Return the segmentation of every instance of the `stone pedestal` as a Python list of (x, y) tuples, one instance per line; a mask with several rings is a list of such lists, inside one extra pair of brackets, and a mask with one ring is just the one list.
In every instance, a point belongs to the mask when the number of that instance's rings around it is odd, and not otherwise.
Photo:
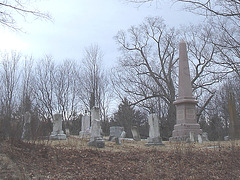
[(66, 136), (62, 130), (62, 114), (54, 114), (53, 121), (53, 130), (50, 136), (50, 139), (53, 140), (65, 140), (66, 138)]
[(157, 115), (158, 114), (150, 114), (148, 118), (149, 128), (149, 133), (148, 144), (147, 142), (146, 146), (159, 145), (163, 145), (162, 140), (160, 136), (159, 125), (159, 119)]
[(90, 136), (90, 117), (85, 110), (85, 113), (82, 118), (81, 125), (81, 131), (79, 132), (79, 136), (82, 137), (86, 137)]
[(170, 140), (179, 140), (183, 141), (189, 138), (189, 134), (193, 132), (194, 139), (197, 139), (198, 134), (202, 134), (202, 129), (201, 131), (200, 126), (197, 122), (196, 115), (196, 111), (195, 107), (197, 103), (197, 101), (192, 95), (192, 88), (191, 84), (189, 67), (187, 55), (186, 44), (184, 41), (181, 41), (179, 45), (179, 80), (178, 97), (174, 103), (176, 106), (176, 124), (172, 133), (172, 138), (171, 136)]

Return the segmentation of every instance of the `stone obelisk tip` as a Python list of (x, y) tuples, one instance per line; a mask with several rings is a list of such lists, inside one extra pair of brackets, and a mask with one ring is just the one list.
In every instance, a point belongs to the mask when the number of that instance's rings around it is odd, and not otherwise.
[(187, 98), (191, 98), (192, 96), (192, 87), (191, 83), (190, 74), (189, 66), (187, 52), (186, 44), (182, 39), (181, 42), (179, 44), (179, 83), (178, 94), (178, 98), (182, 99)]
[(182, 39), (181, 38), (180, 43), (187, 43)]

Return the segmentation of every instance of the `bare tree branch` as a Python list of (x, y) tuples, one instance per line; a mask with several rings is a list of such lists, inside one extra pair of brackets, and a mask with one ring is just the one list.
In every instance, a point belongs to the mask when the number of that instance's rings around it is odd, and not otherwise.
[(23, 0), (13, 0), (11, 1), (4, 1), (0, 2), (0, 24), (13, 30), (21, 30), (21, 28), (18, 24), (16, 20), (19, 15), (25, 20), (26, 20), (27, 16), (30, 15), (33, 17), (41, 19), (51, 20), (50, 14), (42, 12), (37, 9), (31, 8), (30, 5), (31, 3), (35, 3), (30, 1), (26, 2)]

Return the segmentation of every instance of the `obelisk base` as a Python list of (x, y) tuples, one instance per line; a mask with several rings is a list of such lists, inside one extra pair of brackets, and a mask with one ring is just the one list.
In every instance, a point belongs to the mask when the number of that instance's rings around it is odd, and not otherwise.
[[(177, 123), (174, 127), (174, 129), (172, 133), (172, 137), (168, 140), (173, 141), (185, 141), (191, 138), (194, 138), (194, 141), (197, 141), (197, 138), (199, 134), (202, 134), (202, 129), (201, 131), (200, 126), (197, 122), (196, 117), (196, 112), (195, 105), (197, 104), (197, 100), (195, 98), (191, 97), (185, 97), (183, 98), (178, 98), (174, 103), (176, 106), (176, 119)], [(193, 136), (194, 137), (190, 137), (190, 132)]]
[(194, 135), (194, 139), (198, 140), (197, 139), (198, 134), (202, 134), (202, 129), (201, 131), (200, 126), (198, 123), (192, 124), (188, 123), (184, 123), (182, 124), (176, 124), (174, 127), (174, 129), (172, 133), (172, 137), (168, 140), (173, 141), (185, 141), (190, 138), (190, 133), (193, 133)]

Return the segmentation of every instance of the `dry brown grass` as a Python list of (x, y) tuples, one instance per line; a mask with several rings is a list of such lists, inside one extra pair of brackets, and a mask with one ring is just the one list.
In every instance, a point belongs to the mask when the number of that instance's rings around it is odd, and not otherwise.
[[(106, 136), (105, 139), (105, 147), (106, 148), (100, 149), (104, 151), (119, 152), (126, 152), (139, 149), (144, 150), (152, 150), (167, 151), (171, 150), (184, 151), (190, 151), (188, 150), (194, 151), (202, 149), (213, 150), (230, 149), (228, 150), (233, 149), (239, 147), (240, 147), (240, 140), (230, 141), (214, 141), (204, 142), (201, 144), (197, 143), (175, 142), (163, 141), (164, 146), (146, 146), (144, 145), (148, 142), (146, 140), (138, 141), (123, 139), (121, 145), (118, 145), (114, 142), (108, 141)], [(53, 140), (55, 141), (50, 140), (36, 141), (36, 143), (40, 144), (49, 145), (53, 147), (60, 147), (68, 149), (77, 149), (81, 150), (86, 149), (98, 149), (94, 147), (90, 147), (86, 144), (90, 141), (86, 138), (80, 138), (77, 136), (71, 136), (64, 140)]]
[(72, 136), (66, 140), (58, 141), (50, 141), (24, 142), (17, 141), (13, 143), (6, 142), (1, 146), (4, 153), (11, 161), (17, 165), (22, 177), (29, 179), (119, 179), (240, 179), (240, 141), (218, 142), (206, 142), (202, 144), (194, 143), (164, 142), (165, 146), (145, 146), (145, 141), (135, 142), (137, 141), (124, 140), (121, 145), (117, 145), (113, 142), (105, 141), (105, 148), (99, 149), (87, 146), (88, 140)]

